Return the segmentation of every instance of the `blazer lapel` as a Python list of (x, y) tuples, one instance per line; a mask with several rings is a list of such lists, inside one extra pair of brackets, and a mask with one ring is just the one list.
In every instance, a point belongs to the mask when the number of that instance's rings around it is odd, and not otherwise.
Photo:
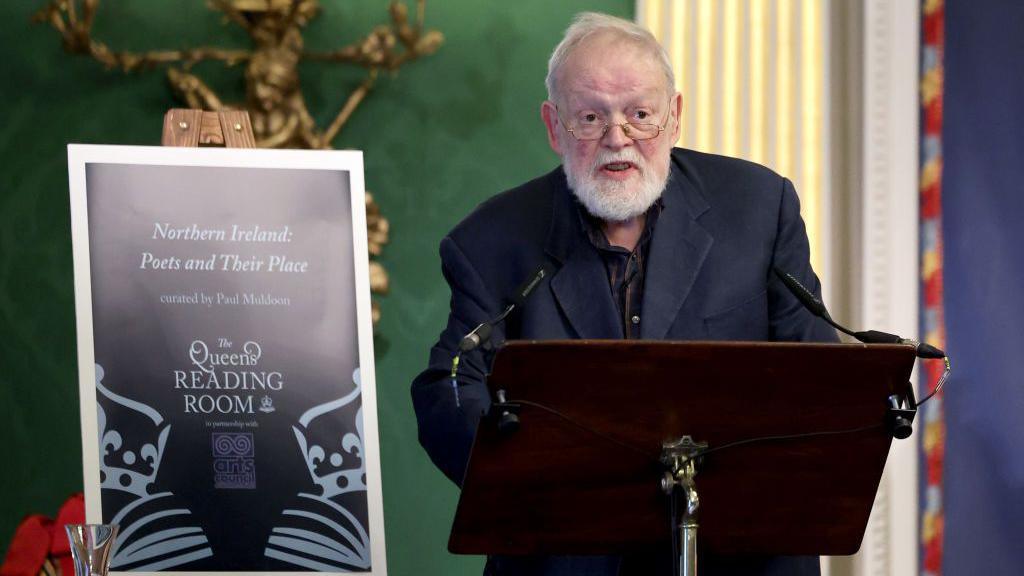
[(713, 243), (713, 238), (696, 220), (709, 207), (693, 181), (691, 181), (673, 161), (671, 178), (663, 196), (663, 208), (655, 227), (645, 272), (645, 282), (642, 306), (643, 321), (641, 325), (641, 337), (645, 339), (663, 339), (667, 333), (693, 286), (702, 265)]
[(575, 251), (551, 280), (551, 289), (560, 307), (579, 337), (583, 339), (613, 339), (622, 337), (622, 329), (611, 293), (607, 274), (602, 261), (593, 248), (580, 246), (581, 249)]
[(565, 183), (564, 174), (559, 174), (560, 179), (552, 191), (553, 199), (552, 222), (547, 241), (546, 252), (563, 265), (551, 277), (550, 287), (554, 297), (578, 337), (582, 339), (614, 339), (622, 337), (622, 329), (611, 293), (606, 270), (600, 257), (583, 232), (575, 204)]

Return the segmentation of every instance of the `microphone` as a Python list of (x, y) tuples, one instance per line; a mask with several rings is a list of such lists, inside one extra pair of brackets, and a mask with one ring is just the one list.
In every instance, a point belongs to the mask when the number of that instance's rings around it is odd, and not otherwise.
[(460, 352), (468, 352), (476, 348), (483, 342), (489, 341), (490, 335), (494, 324), (504, 318), (515, 307), (511, 304), (495, 319), (480, 324), (462, 338), (459, 344), (459, 348)]
[(550, 268), (545, 264), (539, 267), (529, 278), (520, 285), (512, 297), (512, 301), (499, 315), (492, 319), (481, 323), (463, 337), (458, 345), (460, 353), (472, 351), (481, 345), (489, 342), (493, 327), (504, 320), (517, 306), (521, 306), (529, 296), (541, 282), (545, 278), (550, 274)]
[(817, 298), (793, 276), (777, 267), (773, 267), (774, 273), (800, 302), (804, 307), (817, 317), (821, 318), (834, 328), (866, 344), (909, 344), (915, 347), (917, 357), (925, 359), (942, 359), (946, 357), (945, 352), (931, 345), (910, 339), (905, 339), (896, 335), (873, 330), (855, 332), (833, 321), (821, 300)]

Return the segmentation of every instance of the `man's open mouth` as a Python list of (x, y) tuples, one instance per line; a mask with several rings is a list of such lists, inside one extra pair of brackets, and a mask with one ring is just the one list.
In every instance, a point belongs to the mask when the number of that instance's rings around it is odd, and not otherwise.
[(627, 170), (634, 167), (633, 163), (627, 162), (615, 162), (611, 163), (603, 164), (602, 168), (609, 171), (614, 172), (619, 172)]

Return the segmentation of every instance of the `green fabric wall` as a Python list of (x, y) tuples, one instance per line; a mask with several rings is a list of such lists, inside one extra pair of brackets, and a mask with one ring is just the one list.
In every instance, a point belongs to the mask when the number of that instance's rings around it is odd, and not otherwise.
[[(381, 81), (336, 142), (337, 147), (365, 150), (366, 180), (392, 225), (392, 240), (382, 259), (391, 275), (392, 294), (381, 300), (383, 315), (377, 342), (377, 366), (389, 569), (392, 574), (479, 574), (481, 559), (448, 555), (446, 544), (458, 492), (432, 466), (418, 445), (408, 388), (445, 320), (449, 294), (440, 274), (437, 244), (444, 233), (481, 200), (552, 168), (558, 160), (547, 146), (539, 114), (547, 56), (574, 12), (590, 8), (632, 18), (634, 0), (517, 1), (428, 0), (428, 24), (443, 31), (448, 40), (437, 54)], [(82, 488), (72, 271), (65, 145), (70, 142), (151, 145), (159, 142), (163, 111), (176, 105), (159, 70), (129, 76), (105, 71), (95, 61), (63, 55), (56, 32), (46, 26), (29, 24), (30, 15), (43, 1), (0, 2), (0, 163), (0, 482), (0, 546), (4, 552), (18, 522), (26, 513), (54, 514), (66, 496)], [(246, 35), (206, 9), (202, 0), (149, 2), (102, 0), (95, 35), (117, 49), (174, 48), (209, 43), (243, 48)], [(386, 0), (322, 0), (324, 12), (309, 28), (308, 47), (329, 49), (350, 41), (386, 19)], [(308, 104), (323, 126), (333, 116), (358, 76), (332, 65), (306, 64), (301, 70)], [(227, 100), (240, 100), (240, 71), (205, 64), (197, 69)]]

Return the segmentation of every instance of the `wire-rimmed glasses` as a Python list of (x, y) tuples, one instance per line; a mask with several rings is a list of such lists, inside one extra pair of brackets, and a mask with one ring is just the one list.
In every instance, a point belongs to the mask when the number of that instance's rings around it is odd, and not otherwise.
[(624, 135), (633, 140), (643, 140), (652, 139), (658, 136), (665, 130), (671, 115), (671, 102), (670, 100), (669, 113), (662, 124), (629, 122), (617, 123), (598, 123), (578, 125), (571, 127), (563, 120), (556, 104), (555, 108), (560, 121), (565, 129), (578, 141), (591, 141), (601, 139), (611, 127), (618, 127), (622, 128)]

